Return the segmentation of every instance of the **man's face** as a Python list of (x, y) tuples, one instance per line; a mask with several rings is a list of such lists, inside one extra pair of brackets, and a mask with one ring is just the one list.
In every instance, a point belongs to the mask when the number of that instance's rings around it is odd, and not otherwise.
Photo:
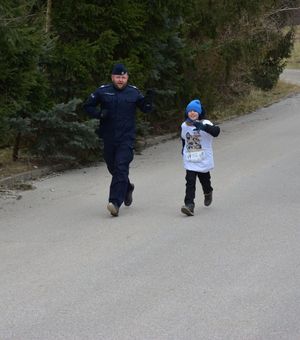
[(127, 85), (128, 81), (128, 75), (127, 73), (123, 75), (112, 75), (111, 78), (113, 83), (116, 88), (121, 89), (122, 89)]

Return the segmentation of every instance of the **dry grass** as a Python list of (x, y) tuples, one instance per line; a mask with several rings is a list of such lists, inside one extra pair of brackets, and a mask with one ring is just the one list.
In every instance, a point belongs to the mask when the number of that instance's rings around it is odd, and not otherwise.
[(21, 157), (20, 160), (16, 161), (12, 161), (12, 149), (10, 148), (6, 148), (4, 149), (0, 149), (0, 179), (12, 175), (32, 170), (36, 168), (36, 165), (32, 164), (26, 157)]
[(210, 116), (215, 120), (220, 121), (224, 120), (245, 114), (252, 112), (262, 107), (268, 106), (284, 98), (295, 94), (300, 93), (300, 86), (295, 85), (286, 83), (282, 81), (279, 81), (276, 87), (270, 91), (252, 90), (250, 94), (246, 97), (242, 98), (238, 100), (232, 105), (227, 107), (223, 110), (215, 110)]

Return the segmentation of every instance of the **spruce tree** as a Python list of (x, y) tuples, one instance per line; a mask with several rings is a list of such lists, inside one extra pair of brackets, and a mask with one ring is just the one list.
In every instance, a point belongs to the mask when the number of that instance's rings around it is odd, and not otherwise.
[[(28, 1), (10, 1), (6, 0), (1, 3), (0, 34), (0, 115), (1, 143), (7, 144), (14, 139), (15, 147), (14, 159), (18, 158), (18, 150), (21, 136), (26, 126), (26, 118), (33, 112), (42, 108), (46, 108), (49, 104), (47, 93), (48, 88), (46, 75), (43, 71), (42, 58), (46, 55), (46, 51), (47, 42), (42, 29), (40, 13), (32, 13), (32, 2)], [(10, 119), (17, 123), (10, 126)]]

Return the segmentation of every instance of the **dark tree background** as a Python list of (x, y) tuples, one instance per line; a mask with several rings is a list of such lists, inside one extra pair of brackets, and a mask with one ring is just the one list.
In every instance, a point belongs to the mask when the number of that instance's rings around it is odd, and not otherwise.
[[(109, 81), (112, 65), (117, 62), (124, 62), (129, 70), (131, 82), (143, 91), (149, 88), (157, 88), (156, 111), (143, 125), (143, 118), (139, 117), (141, 126), (181, 120), (180, 111), (191, 98), (200, 97), (207, 109), (211, 111), (215, 106), (231, 104), (237, 97), (246, 95), (254, 87), (269, 90), (275, 85), (291, 51), (294, 36), (290, 9), (299, 6), (299, 1), (287, 0), (225, 0), (221, 1), (207, 0), (108, 0), (104, 1), (98, 0), (2, 0), (0, 6), (0, 146), (13, 146), (13, 158), (18, 159), (19, 148), (26, 148), (30, 153), (45, 157), (81, 157), (85, 150), (97, 149), (97, 141), (93, 131), (93, 125), (82, 112), (80, 103), (98, 86)], [(62, 139), (69, 148), (62, 148)]]

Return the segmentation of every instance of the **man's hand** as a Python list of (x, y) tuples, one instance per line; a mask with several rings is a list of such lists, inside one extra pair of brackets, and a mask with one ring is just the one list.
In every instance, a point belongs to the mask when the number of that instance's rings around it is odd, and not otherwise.
[(108, 115), (108, 110), (106, 109), (101, 109), (100, 114), (100, 119), (105, 119)]
[(155, 90), (151, 89), (148, 89), (144, 98), (144, 105), (145, 111), (143, 112), (151, 112), (153, 113), (155, 109), (153, 101), (155, 96)]

